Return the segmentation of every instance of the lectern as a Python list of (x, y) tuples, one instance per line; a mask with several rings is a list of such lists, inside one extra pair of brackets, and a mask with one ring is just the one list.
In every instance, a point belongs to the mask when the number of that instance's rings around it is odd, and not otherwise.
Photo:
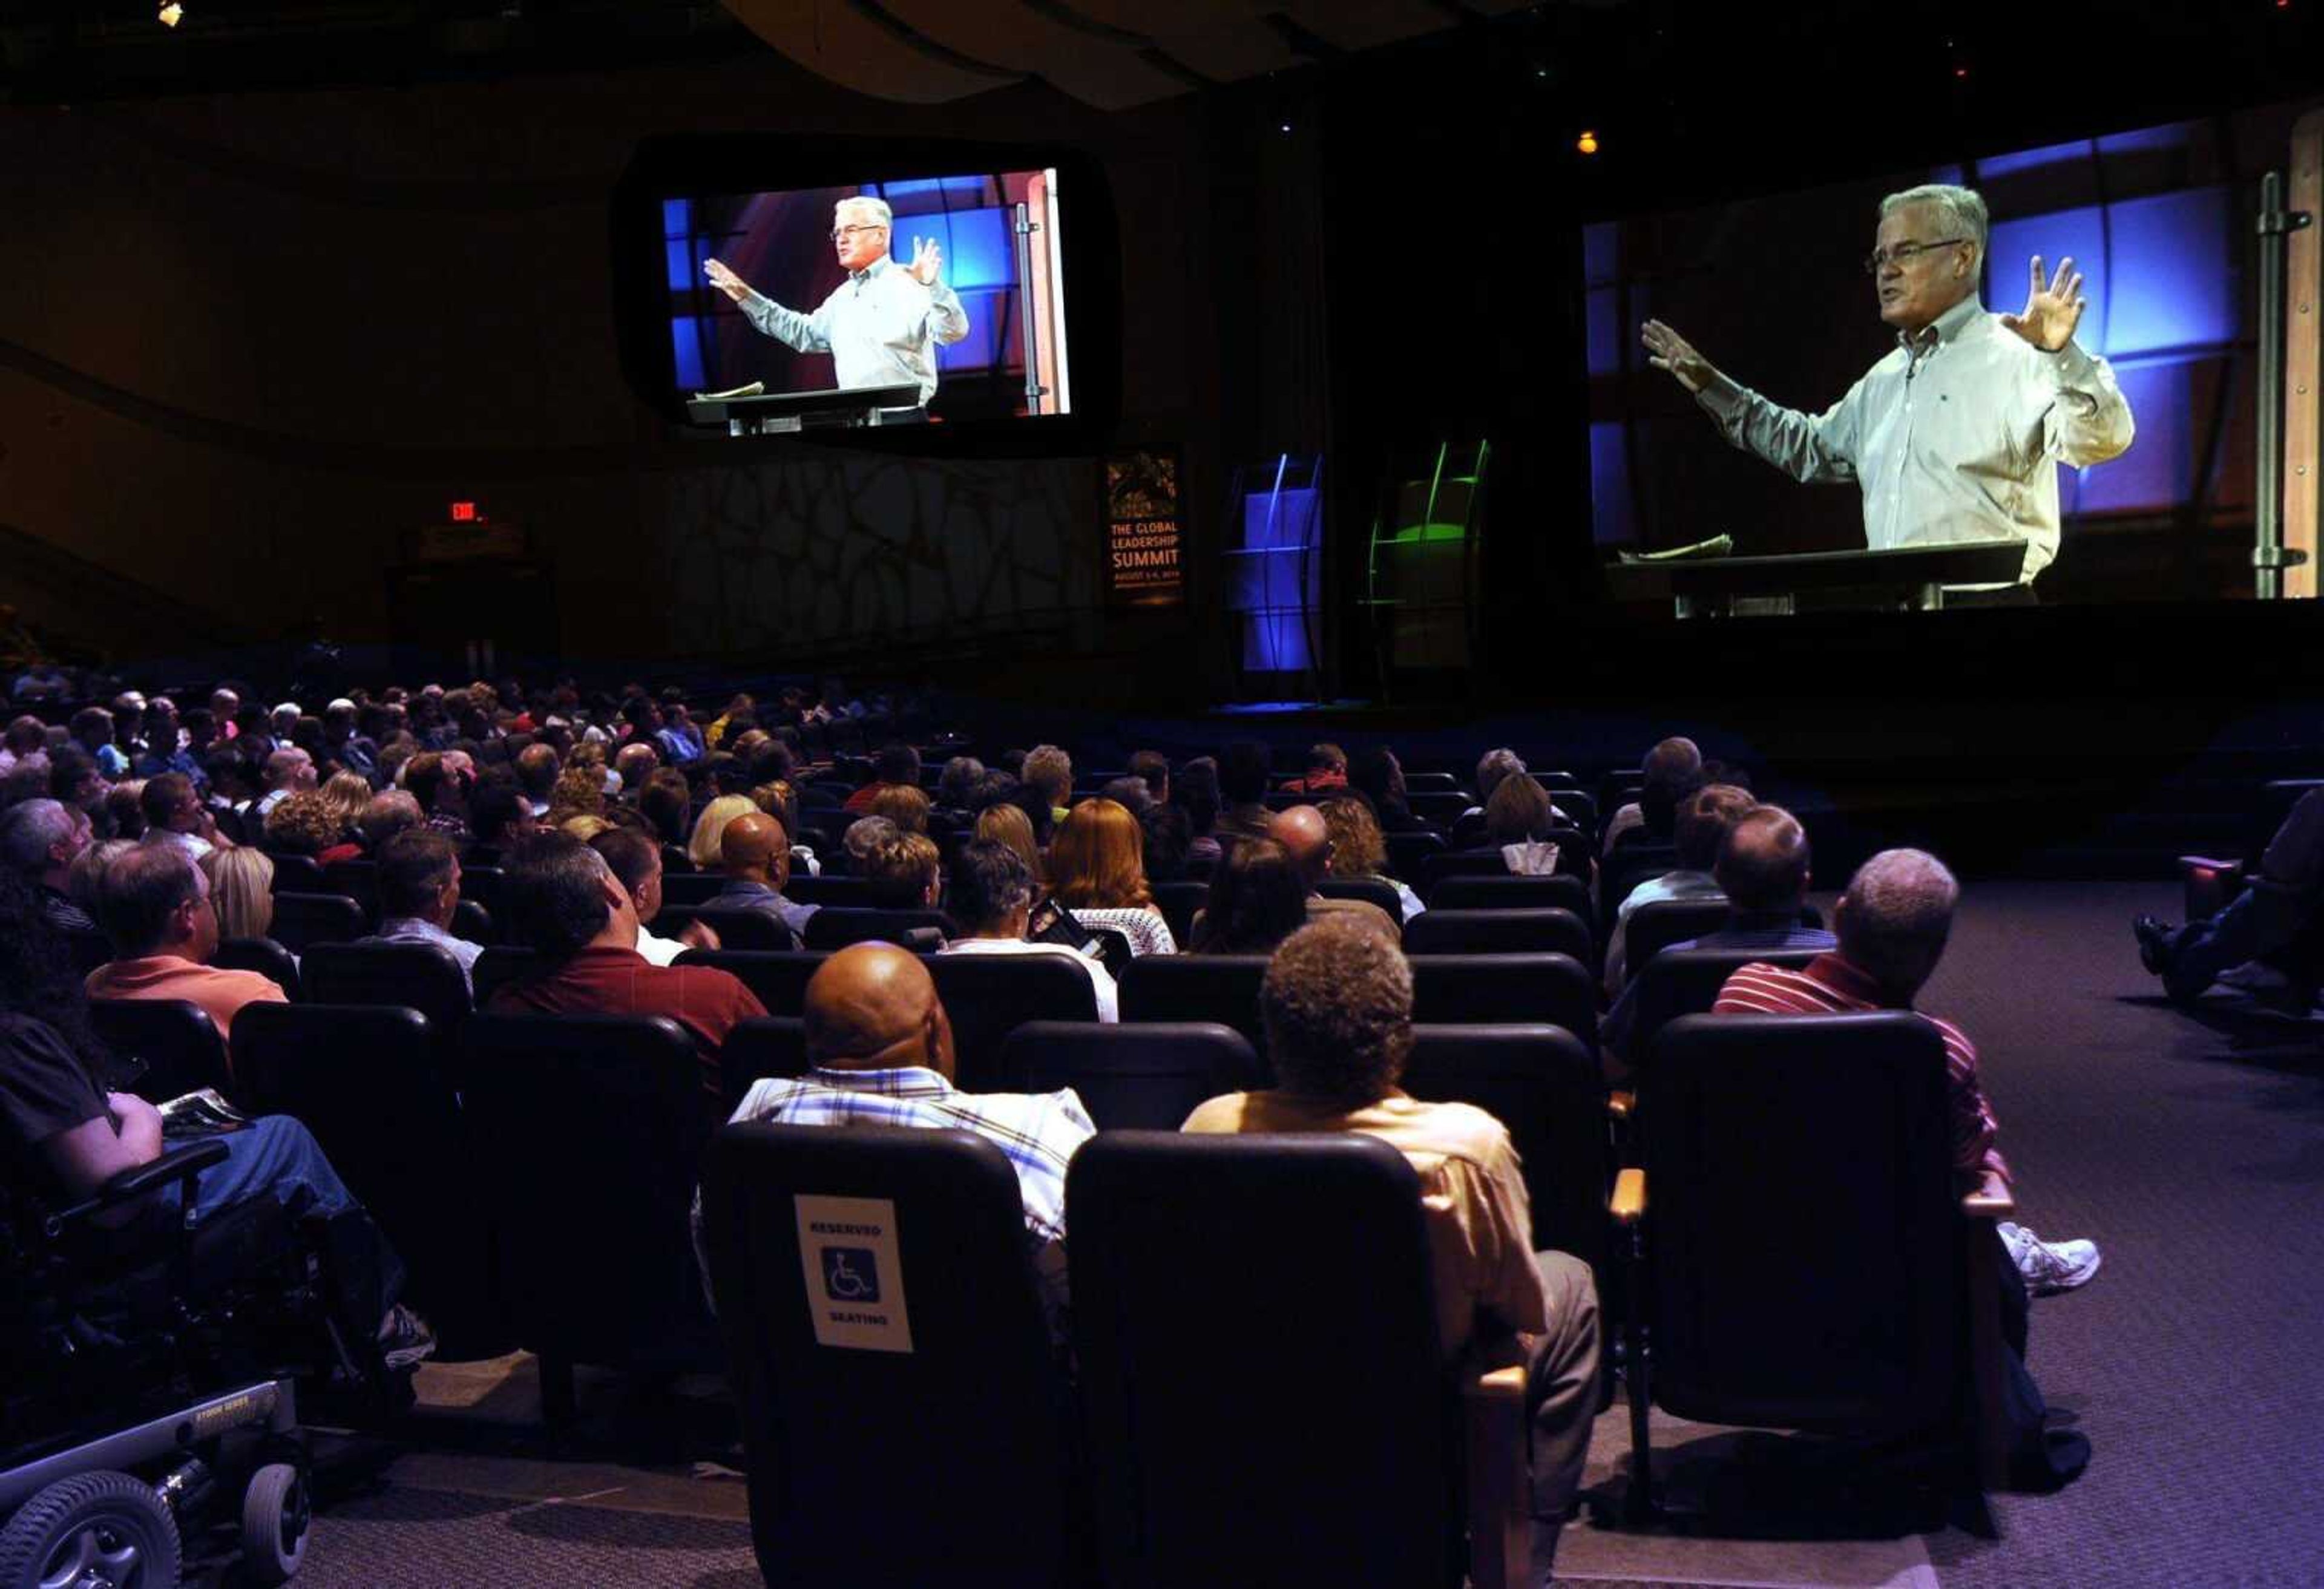
[(733, 398), (697, 398), (687, 404), (690, 422), (704, 427), (724, 426), (733, 436), (788, 433), (809, 429), (881, 426), (887, 411), (917, 409), (921, 402), (918, 383), (908, 382), (881, 386), (834, 389)]
[(1798, 611), (1803, 594), (1823, 610), (1935, 610), (1943, 607), (1946, 586), (2006, 585), (2018, 579), (2027, 543), (2018, 537), (1873, 551), (1842, 551), (1779, 556), (1718, 557), (1609, 565), (1606, 571), (1614, 598), (1628, 602), (1671, 600), (1677, 616), (1787, 614)]

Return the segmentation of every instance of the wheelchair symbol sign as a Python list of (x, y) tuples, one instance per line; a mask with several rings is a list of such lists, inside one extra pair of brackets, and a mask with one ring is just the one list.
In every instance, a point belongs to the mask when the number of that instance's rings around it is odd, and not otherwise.
[(824, 1283), (827, 1296), (835, 1301), (877, 1305), (881, 1300), (876, 1261), (871, 1249), (836, 1246), (823, 1248)]
[(908, 1354), (913, 1351), (894, 1203), (888, 1199), (795, 1194), (794, 1202), (806, 1304), (817, 1344), (821, 1346)]

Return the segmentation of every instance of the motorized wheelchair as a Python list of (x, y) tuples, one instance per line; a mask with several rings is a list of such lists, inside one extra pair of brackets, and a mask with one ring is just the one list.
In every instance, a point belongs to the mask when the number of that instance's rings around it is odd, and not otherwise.
[(50, 1207), (19, 1189), (0, 1185), (0, 1589), (69, 1584), (74, 1589), (171, 1589), (190, 1546), (209, 1550), (217, 1501), (239, 1496), (243, 1583), (282, 1583), (299, 1570), (306, 1548), (309, 1509), (307, 1450), (299, 1437), (294, 1386), (303, 1376), (359, 1378), (366, 1372), (346, 1320), (334, 1317), (327, 1242), (267, 1197), (211, 1215), (195, 1229), (177, 1211), (190, 1203), (199, 1172), (226, 1158), (226, 1144), (212, 1138), (174, 1147), (73, 1207)]

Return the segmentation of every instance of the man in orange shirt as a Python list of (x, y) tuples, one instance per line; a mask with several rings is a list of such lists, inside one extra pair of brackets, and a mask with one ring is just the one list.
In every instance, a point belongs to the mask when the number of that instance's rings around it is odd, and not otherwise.
[(220, 938), (207, 878), (185, 851), (175, 844), (141, 845), (113, 860), (100, 877), (97, 898), (98, 921), (113, 944), (116, 959), (89, 973), (85, 987), (92, 998), (181, 999), (198, 1004), (210, 1017), (223, 1040), (228, 1036), (235, 1013), (253, 1001), (285, 1002), (285, 994), (271, 978), (255, 972), (217, 969), (207, 964)]

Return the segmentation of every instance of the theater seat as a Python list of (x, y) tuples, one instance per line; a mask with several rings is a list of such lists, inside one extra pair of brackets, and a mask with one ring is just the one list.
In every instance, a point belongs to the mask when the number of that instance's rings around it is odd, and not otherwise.
[[(797, 935), (786, 923), (771, 914), (745, 907), (706, 905), (694, 908), (694, 916), (717, 932), (721, 947), (736, 951), (788, 951), (800, 948)], [(673, 922), (669, 931), (677, 932), (679, 924)]]
[(300, 996), (300, 969), (298, 960), (281, 944), (270, 938), (222, 940), (208, 962), (217, 969), (254, 971), (275, 982), (288, 998), (296, 999)]
[(1656, 954), (1639, 972), (1637, 985), (1631, 991), (1633, 1018), (1628, 1058), (1634, 1063), (1652, 1052), (1655, 1036), (1665, 1024), (1682, 1015), (1709, 1013), (1727, 978), (1742, 965), (1757, 961), (1794, 969), (1804, 968), (1822, 951), (1810, 950), (1779, 951), (1697, 948), (1665, 950)]
[(1192, 938), (1194, 916), (1204, 907), (1208, 893), (1208, 883), (1189, 879), (1154, 881), (1148, 885), (1155, 903), (1160, 910), (1177, 946), (1183, 952)]
[(828, 957), (826, 953), (804, 951), (687, 951), (679, 956), (678, 964), (706, 966), (724, 970), (743, 982), (770, 1015), (798, 1018), (803, 1012), (805, 985)]
[(143, 1060), (147, 1070), (129, 1091), (157, 1104), (207, 1087), (230, 1092), (226, 1052), (214, 1022), (199, 1006), (186, 1000), (91, 998), (89, 1004), (91, 1025), (98, 1036), (123, 1059)]
[(573, 1365), (585, 1363), (649, 1373), (704, 1370), (718, 1361), (691, 1243), (690, 1213), (701, 1152), (715, 1119), (716, 1100), (705, 1091), (694, 1045), (682, 1028), (664, 1016), (476, 1015), (463, 1025), (459, 1042), (466, 1105), (477, 1142), (490, 1208), (503, 1236), (500, 1265), (503, 1290), (520, 1344), (539, 1356), (544, 1410), (552, 1422), (568, 1422), (574, 1414)]
[(1390, 922), (1401, 925), (1404, 920), (1401, 898), (1392, 883), (1378, 878), (1326, 877), (1318, 884), (1316, 892), (1323, 897), (1357, 900), (1371, 904), (1383, 912)]
[(1405, 925), (1404, 946), (1409, 954), (1560, 952), (1587, 963), (1595, 952), (1591, 931), (1580, 917), (1565, 908), (1497, 910), (1427, 909)]
[(1563, 953), (1516, 954), (1411, 955), (1416, 1021), (1438, 1024), (1544, 1023), (1565, 1028), (1595, 1052), (1596, 986), (1583, 964)]
[(303, 954), (308, 948), (318, 943), (351, 941), (364, 935), (369, 927), (362, 907), (351, 899), (336, 894), (284, 892), (279, 889), (272, 895), (273, 913), (271, 935), (293, 954)]
[(301, 968), (306, 997), (317, 1004), (405, 1006), (421, 1013), (438, 1037), (454, 1033), (473, 1009), (468, 979), (451, 952), (431, 942), (320, 943), (308, 952)]
[(1002, 1046), (1000, 1085), (1010, 1092), (1041, 1093), (1073, 1088), (1100, 1129), (1176, 1130), (1201, 1102), (1224, 1094), (1263, 1088), (1268, 1079), (1252, 1045), (1231, 1026), (1207, 1022), (1112, 1024), (1092, 1022), (1038, 1021), (1017, 1026)]
[(1498, 875), (1447, 877), (1429, 889), (1425, 896), (1428, 909), (1565, 909), (1590, 924), (1596, 921), (1586, 885), (1579, 878), (1562, 876), (1521, 877), (1503, 872)]
[(1425, 890), (1420, 887), (1428, 858), (1444, 852), (1447, 847), (1443, 836), (1432, 831), (1416, 830), (1383, 834), (1390, 872), (1425, 896)]
[(1259, 994), (1269, 959), (1265, 955), (1146, 955), (1134, 959), (1123, 972), (1118, 995), (1122, 1023), (1218, 1022), (1240, 1033), (1263, 1057), (1266, 1042), (1259, 1016)]
[(769, 1016), (746, 1018), (732, 1028), (719, 1052), (720, 1084), (723, 1110), (729, 1117), (755, 1082), (767, 1078), (796, 1079), (805, 1075), (808, 1068), (803, 1020), (797, 1017)]
[(932, 928), (947, 940), (959, 935), (959, 928), (942, 912), (931, 910), (901, 910), (837, 906), (826, 906), (817, 910), (807, 922), (807, 948), (818, 951), (830, 951), (865, 941), (906, 942), (907, 935)]
[[(1075, 1338), (1105, 1583), (1124, 1589), (1171, 1589), (1215, 1584), (1438, 1586), (1516, 1584), (1524, 1564), (1522, 1371), (1450, 1373), (1440, 1350), (1430, 1250), (1416, 1172), (1393, 1147), (1361, 1134), (1228, 1136), (1110, 1131), (1082, 1146), (1069, 1169), (1067, 1201)], [(1464, 1457), (1452, 1410), (1464, 1391), (1472, 1418)], [(1471, 1548), (1464, 1561), (1459, 1473), (1466, 1466)]]
[(2011, 1207), (1999, 1179), (1966, 1199), (1956, 1189), (1943, 1041), (1934, 1025), (1905, 1011), (1824, 1016), (1687, 1016), (1658, 1033), (1637, 1101), (1644, 1168), (1622, 1171), (1613, 1209), (1635, 1251), (1646, 1309), (1629, 1318), (1633, 1449), (1626, 1513), (1638, 1520), (1655, 1514), (1647, 1404), (1699, 1422), (1793, 1428), (1976, 1451), (1976, 1470), (1960, 1475), (1969, 1490), (2003, 1478), (2002, 1361), (1993, 1222)]
[[(997, 1145), (972, 1133), (864, 1126), (841, 1129), (753, 1122), (723, 1127), (711, 1144), (702, 1179), (705, 1234), (728, 1370), (741, 1409), (753, 1540), (765, 1581), (796, 1589), (858, 1589), (922, 1584), (1057, 1589), (1091, 1584), (1073, 1463), (1074, 1421), (1071, 1389), (1050, 1340), (1028, 1254), (1018, 1180)], [(892, 1336), (876, 1348), (839, 1339), (836, 1331), (884, 1327)], [(819, 1242), (808, 1231), (816, 1218), (858, 1233)], [(844, 1199), (816, 1214), (814, 1199)]]
[(1060, 954), (994, 955), (970, 953), (932, 955), (925, 961), (945, 1009), (953, 1034), (957, 1085), (968, 1091), (992, 1091), (1002, 1088), (1002, 1049), (1010, 1033), (1028, 1022), (1095, 1022), (1098, 1014), (1094, 984), (1084, 969)]

